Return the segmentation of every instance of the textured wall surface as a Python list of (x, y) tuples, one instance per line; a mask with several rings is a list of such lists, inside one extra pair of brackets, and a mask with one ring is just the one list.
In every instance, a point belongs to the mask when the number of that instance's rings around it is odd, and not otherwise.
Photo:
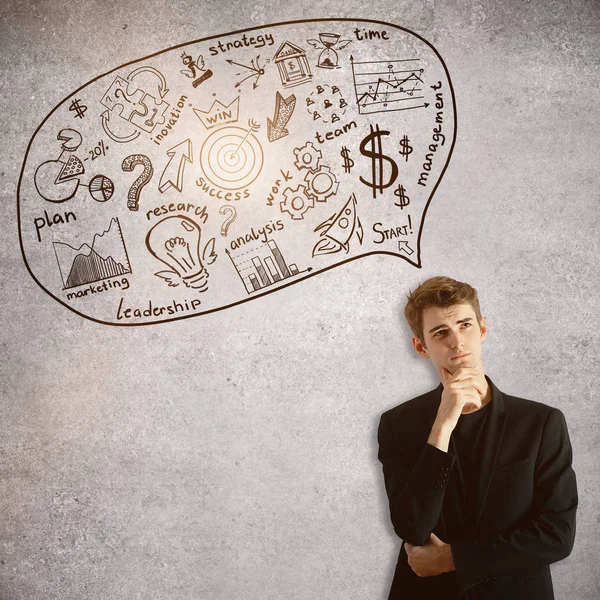
[[(600, 555), (598, 460), (600, 432), (594, 380), (600, 367), (599, 267), (600, 5), (593, 0), (413, 2), (358, 1), (313, 3), (185, 1), (128, 3), (6, 0), (0, 8), (0, 93), (3, 152), (0, 158), (1, 330), (0, 405), (0, 599), (253, 599), (328, 600), (386, 598), (400, 543), (390, 523), (375, 439), (380, 412), (438, 385), (433, 370), (411, 350), (409, 329), (400, 316), (406, 292), (428, 276), (445, 273), (477, 287), (490, 332), (484, 345), (485, 371), (503, 391), (559, 407), (567, 417), (580, 496), (576, 544), (570, 557), (552, 566), (556, 599), (592, 600), (600, 591), (596, 557)], [(260, 299), (217, 313), (151, 327), (117, 328), (84, 320), (52, 300), (28, 275), (19, 247), (16, 202), (19, 175), (27, 146), (37, 126), (62, 99), (96, 75), (165, 48), (218, 33), (286, 20), (327, 17), (372, 18), (396, 23), (424, 37), (440, 51), (450, 71), (456, 96), (458, 131), (452, 162), (429, 208), (421, 242), (423, 269), (388, 256), (372, 256), (347, 264)]]

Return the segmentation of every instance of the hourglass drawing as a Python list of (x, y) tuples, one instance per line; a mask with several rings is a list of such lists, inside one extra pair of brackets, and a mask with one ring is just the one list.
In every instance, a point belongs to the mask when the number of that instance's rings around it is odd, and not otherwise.
[(308, 40), (306, 41), (316, 49), (321, 49), (322, 51), (319, 56), (317, 67), (329, 69), (335, 69), (340, 68), (338, 64), (339, 58), (336, 50), (341, 50), (353, 40), (340, 40), (341, 34), (325, 33), (319, 33), (319, 41), (314, 39)]

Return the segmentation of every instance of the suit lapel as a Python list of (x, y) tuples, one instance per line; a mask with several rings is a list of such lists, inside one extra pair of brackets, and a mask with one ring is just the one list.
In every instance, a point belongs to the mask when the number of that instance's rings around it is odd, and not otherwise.
[(486, 378), (492, 390), (492, 402), (491, 409), (485, 420), (483, 428), (483, 447), (480, 470), (480, 478), (478, 479), (476, 509), (477, 515), (474, 530), (474, 536), (476, 535), (477, 529), (484, 506), (492, 475), (496, 462), (503, 436), (506, 423), (507, 414), (504, 407), (503, 395), (486, 375)]
[[(500, 448), (505, 428), (507, 415), (505, 411), (503, 395), (486, 375), (486, 379), (492, 390), (492, 398), (490, 410), (484, 422), (482, 434), (483, 438), (480, 468), (480, 476), (478, 480), (476, 506), (476, 518), (473, 535), (475, 535), (483, 510), (492, 475)], [(432, 402), (429, 410), (428, 421), (430, 430), (435, 420), (441, 399), (443, 388), (441, 384), (432, 393)], [(452, 510), (456, 506), (459, 511), (460, 500), (451, 486), (445, 491), (449, 495), (444, 504)], [(457, 454), (453, 436), (451, 436), (449, 450), (456, 456)], [(440, 516), (442, 529), (447, 532), (444, 517), (444, 510)], [(460, 521), (463, 527), (469, 527), (463, 520), (465, 515), (459, 515), (463, 517)]]

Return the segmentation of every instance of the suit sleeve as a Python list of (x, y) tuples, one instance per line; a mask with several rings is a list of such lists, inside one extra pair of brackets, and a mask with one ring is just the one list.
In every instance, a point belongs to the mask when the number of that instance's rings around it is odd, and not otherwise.
[(404, 541), (414, 545), (424, 545), (428, 540), (440, 517), (447, 481), (456, 457), (439, 449), (428, 443), (423, 443), (415, 460), (409, 460), (409, 449), (402, 444), (402, 437), (399, 432), (392, 430), (385, 413), (381, 418), (378, 433), (379, 452), (378, 457), (382, 464), (386, 489), (389, 501), (390, 513), (395, 532)]
[(578, 498), (575, 473), (572, 468), (572, 450), (564, 415), (559, 409), (552, 409), (546, 420), (535, 464), (534, 481), (534, 502), (529, 516), (515, 528), (497, 534), (450, 544), (458, 580), (461, 585), (479, 583), (507, 572), (543, 566), (565, 558), (570, 554), (574, 543)]

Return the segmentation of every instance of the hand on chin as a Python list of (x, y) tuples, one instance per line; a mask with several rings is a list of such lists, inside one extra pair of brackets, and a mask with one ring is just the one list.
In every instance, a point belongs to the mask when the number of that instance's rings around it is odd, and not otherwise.
[(448, 369), (453, 375), (460, 367), (472, 368), (475, 366), (472, 361), (471, 354), (461, 358), (454, 359), (450, 359)]

